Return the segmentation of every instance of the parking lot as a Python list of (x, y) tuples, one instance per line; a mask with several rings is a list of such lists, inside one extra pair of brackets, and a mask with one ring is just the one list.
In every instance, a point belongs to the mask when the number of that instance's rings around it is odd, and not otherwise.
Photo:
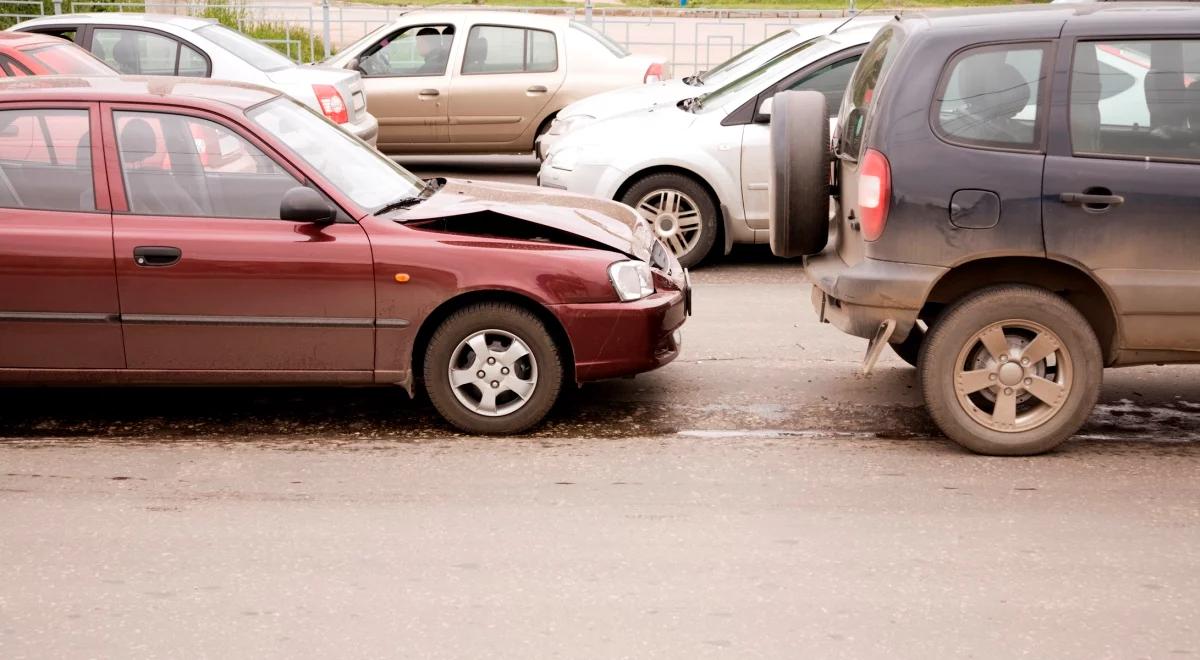
[[(816, 657), (942, 656), (1161, 657), (1198, 653), (1200, 452), (1200, 368), (1139, 368), (1107, 372), (1102, 402), (1080, 435), (1049, 456), (1012, 459), (978, 457), (939, 437), (921, 406), (914, 371), (886, 352), (875, 376), (857, 374), (865, 343), (816, 323), (800, 268), (761, 249), (742, 249), (694, 273), (696, 314), (684, 329), (684, 352), (674, 364), (634, 379), (592, 384), (566, 398), (534, 433), (514, 438), (472, 438), (450, 432), (428, 404), (392, 389), (5, 389), (0, 464), (0, 557), (0, 652), (5, 658), (140, 655), (519, 657), (795, 657), (797, 647)], [(528, 182), (536, 170), (532, 159), (481, 156), (456, 165), (434, 157), (403, 161), (419, 173)]]

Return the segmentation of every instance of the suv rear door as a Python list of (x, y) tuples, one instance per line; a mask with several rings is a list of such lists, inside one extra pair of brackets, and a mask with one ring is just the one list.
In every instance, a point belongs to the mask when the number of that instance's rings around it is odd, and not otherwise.
[(1129, 37), (1127, 32), (1115, 37), (1084, 35), (1062, 50), (1058, 70), (1069, 72), (1070, 92), (1060, 86), (1055, 106), (1069, 109), (1057, 116), (1044, 174), (1043, 209), (1047, 254), (1086, 267), (1114, 297), (1121, 317), (1122, 348), (1148, 350), (1200, 350), (1200, 233), (1197, 229), (1197, 182), (1200, 178), (1200, 39)]

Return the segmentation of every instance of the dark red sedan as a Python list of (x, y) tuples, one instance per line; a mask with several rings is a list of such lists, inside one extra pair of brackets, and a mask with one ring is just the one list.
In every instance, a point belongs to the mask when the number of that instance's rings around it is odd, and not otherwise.
[(0, 32), (0, 77), (19, 77), (37, 75), (116, 76), (117, 72), (85, 50), (71, 42), (57, 37), (30, 33)]
[(174, 78), (54, 78), (17, 78), (0, 82), (0, 381), (19, 384), (286, 384), (401, 385), (412, 395), (420, 383), (448, 422), (470, 433), (504, 433), (524, 430), (543, 419), (565, 384), (629, 375), (660, 367), (675, 358), (691, 297), (686, 273), (636, 212), (620, 204), (522, 186), (419, 179), (295, 101), (268, 89)]

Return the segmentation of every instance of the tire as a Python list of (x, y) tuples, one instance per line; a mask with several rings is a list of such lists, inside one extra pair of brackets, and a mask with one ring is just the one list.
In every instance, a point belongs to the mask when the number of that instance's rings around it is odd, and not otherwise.
[[(632, 184), (619, 200), (635, 209), (651, 223), (655, 233), (675, 255), (685, 268), (696, 267), (710, 252), (716, 240), (718, 215), (716, 203), (706, 188), (691, 177), (675, 173), (658, 173), (643, 177)], [(690, 213), (685, 215), (688, 206), (699, 215), (699, 222), (689, 222), (695, 217)], [(678, 222), (680, 215), (689, 223), (685, 224)], [(672, 207), (672, 198), (679, 205)]]
[[(434, 406), (447, 422), (463, 432), (486, 435), (520, 433), (541, 422), (559, 397), (564, 370), (558, 347), (540, 319), (524, 308), (506, 303), (482, 303), (466, 307), (450, 315), (435, 331), (425, 351), (423, 375), (426, 389)], [(490, 365), (467, 342), (481, 336), (489, 346), (488, 355), (496, 361)], [(466, 380), (452, 385), (451, 370)], [(487, 411), (486, 392), (491, 392), (493, 411)], [(528, 355), (508, 361), (525, 348)], [(502, 350), (518, 346), (518, 352), (510, 354)], [(477, 373), (485, 373), (485, 378), (477, 378)]]
[(906, 338), (903, 342), (889, 344), (898, 357), (911, 366), (918, 367), (920, 350), (924, 342), (927, 332), (918, 325), (914, 325)]
[[(1046, 290), (1026, 285), (1001, 285), (987, 288), (969, 295), (950, 307), (929, 329), (918, 368), (925, 404), (936, 425), (950, 438), (974, 452), (991, 455), (1031, 455), (1049, 451), (1074, 434), (1082, 426), (1098, 400), (1104, 360), (1093, 329), (1077, 309), (1058, 296)], [(1048, 356), (1023, 366), (1019, 358), (1026, 348)], [(995, 350), (988, 349), (985, 337), (990, 337)], [(1001, 406), (1000, 398), (1013, 406)]]
[(770, 246), (775, 255), (788, 258), (816, 254), (825, 247), (829, 236), (830, 154), (829, 127), (825, 96), (819, 92), (805, 91), (787, 91), (774, 95), (770, 133), (770, 143), (773, 162), (770, 203)]

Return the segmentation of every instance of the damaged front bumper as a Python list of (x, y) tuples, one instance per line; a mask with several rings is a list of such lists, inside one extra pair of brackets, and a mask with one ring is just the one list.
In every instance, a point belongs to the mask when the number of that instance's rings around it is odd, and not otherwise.
[(686, 318), (688, 293), (682, 290), (658, 291), (638, 301), (623, 302), (555, 305), (549, 307), (566, 330), (575, 354), (575, 378), (578, 383), (632, 375), (652, 370), (669, 363), (677, 357), (681, 348), (681, 328)]

